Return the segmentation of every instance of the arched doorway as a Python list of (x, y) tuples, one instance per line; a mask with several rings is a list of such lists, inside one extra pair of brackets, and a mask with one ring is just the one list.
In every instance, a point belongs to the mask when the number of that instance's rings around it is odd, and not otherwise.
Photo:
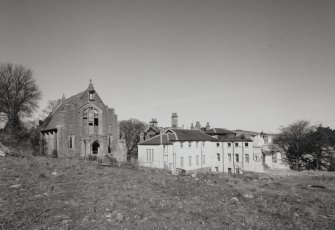
[(92, 154), (98, 154), (99, 152), (100, 145), (98, 141), (94, 141), (96, 142), (93, 142), (92, 147)]

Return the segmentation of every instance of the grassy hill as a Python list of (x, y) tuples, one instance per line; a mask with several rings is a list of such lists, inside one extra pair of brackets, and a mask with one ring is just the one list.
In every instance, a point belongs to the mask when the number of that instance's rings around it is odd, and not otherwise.
[[(0, 162), (0, 229), (330, 229), (334, 228), (335, 218), (335, 174), (324, 172), (287, 172), (277, 171), (266, 174), (250, 174), (234, 176), (219, 174), (178, 177), (159, 170), (141, 169), (124, 166), (105, 167), (99, 165), (95, 162), (86, 162), (70, 159), (56, 159), (39, 157), (29, 158), (1, 157)], [(324, 185), (326, 189), (312, 188), (308, 185)]]

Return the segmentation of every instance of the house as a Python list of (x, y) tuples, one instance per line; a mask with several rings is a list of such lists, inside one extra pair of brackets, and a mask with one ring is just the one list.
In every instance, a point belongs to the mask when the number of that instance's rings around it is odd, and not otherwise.
[(258, 155), (261, 154), (263, 162), (265, 166), (266, 167), (274, 169), (278, 169), (289, 168), (287, 164), (286, 164), (284, 152), (280, 150), (280, 148), (273, 143), (274, 135), (261, 132), (257, 132), (241, 130), (234, 130), (237, 136), (243, 136), (252, 139), (254, 144), (254, 153)]
[(234, 137), (226, 138), (216, 138), (209, 135), (200, 130), (194, 129), (169, 129), (164, 133), (142, 142), (138, 146), (138, 165), (141, 166), (151, 167), (164, 169), (168, 169), (173, 171), (179, 168), (191, 172), (201, 171), (202, 172), (212, 172), (241, 173), (245, 171), (250, 171), (263, 172), (261, 157), (256, 158), (253, 152), (253, 141), (249, 139), (242, 139)]
[(41, 136), (44, 141), (44, 150), (46, 154), (59, 157), (100, 158), (104, 158), (108, 153), (120, 161), (126, 160), (126, 155), (124, 141), (119, 139), (119, 127), (116, 115), (114, 109), (105, 105), (94, 88), (91, 81), (87, 89), (67, 99), (63, 98), (56, 107), (44, 121), (41, 127)]
[(140, 140), (143, 141), (153, 137), (160, 134), (160, 130), (162, 129), (158, 127), (158, 123), (156, 118), (155, 120), (154, 118), (149, 122), (149, 126), (140, 136)]
[(208, 135), (199, 130), (179, 129), (172, 128), (167, 130), (162, 134), (156, 136), (138, 144), (138, 165), (141, 166), (151, 167), (164, 169), (168, 169), (173, 171), (179, 168), (184, 169), (189, 172), (196, 171), (211, 171), (211, 157), (212, 141), (216, 139)]
[(8, 121), (8, 119), (6, 115), (6, 114), (1, 112), (0, 115), (0, 130), (4, 129)]

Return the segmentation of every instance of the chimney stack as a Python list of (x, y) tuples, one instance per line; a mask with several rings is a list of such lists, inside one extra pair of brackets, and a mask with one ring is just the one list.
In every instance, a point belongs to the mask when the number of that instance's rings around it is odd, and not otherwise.
[(174, 128), (178, 128), (178, 117), (177, 113), (172, 113), (171, 120), (171, 127)]

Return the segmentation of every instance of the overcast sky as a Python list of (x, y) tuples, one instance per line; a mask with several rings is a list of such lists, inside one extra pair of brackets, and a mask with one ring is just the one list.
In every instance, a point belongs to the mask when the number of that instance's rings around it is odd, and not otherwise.
[(44, 108), (49, 100), (61, 98), (63, 92), (68, 97), (86, 89), (91, 78), (97, 92), (108, 106), (115, 108), (120, 120), (134, 118), (147, 122), (152, 118), (157, 118), (160, 126), (169, 126), (172, 112), (178, 112), (179, 124), (188, 127), (197, 121), (204, 125), (207, 121), (214, 127), (260, 131), (276, 132), (279, 126), (288, 124), (298, 119), (303, 119), (335, 128), (335, 0), (243, 0), (118, 0), (94, 1), (0, 0), (0, 62), (11, 62), (31, 68), (43, 94), (39, 107)]

